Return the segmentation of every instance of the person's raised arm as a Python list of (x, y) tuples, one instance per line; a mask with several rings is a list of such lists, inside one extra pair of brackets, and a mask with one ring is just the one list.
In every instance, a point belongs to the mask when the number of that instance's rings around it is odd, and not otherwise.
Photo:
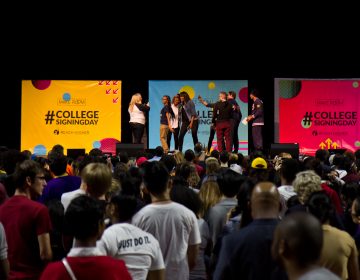
[(207, 104), (209, 103), (204, 100), (203, 99), (200, 94), (198, 97), (198, 100), (205, 106), (209, 105)]
[(140, 111), (146, 112), (150, 110), (149, 102), (145, 104), (136, 104), (136, 105)]

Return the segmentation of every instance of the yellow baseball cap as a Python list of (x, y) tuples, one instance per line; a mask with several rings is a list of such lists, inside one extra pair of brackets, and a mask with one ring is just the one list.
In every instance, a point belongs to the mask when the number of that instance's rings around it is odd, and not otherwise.
[(257, 169), (267, 169), (267, 162), (265, 161), (266, 160), (260, 157), (258, 157), (254, 159), (251, 164), (251, 167)]

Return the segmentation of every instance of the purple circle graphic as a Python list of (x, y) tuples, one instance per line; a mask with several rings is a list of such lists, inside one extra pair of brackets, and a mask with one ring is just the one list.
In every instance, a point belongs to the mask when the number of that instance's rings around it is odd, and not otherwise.
[(239, 95), (239, 99), (244, 103), (248, 103), (248, 87), (243, 87), (245, 88), (241, 88), (238, 94)]
[(51, 80), (32, 80), (32, 83), (35, 88), (39, 90), (43, 90), (47, 89), (50, 85), (51, 84)]

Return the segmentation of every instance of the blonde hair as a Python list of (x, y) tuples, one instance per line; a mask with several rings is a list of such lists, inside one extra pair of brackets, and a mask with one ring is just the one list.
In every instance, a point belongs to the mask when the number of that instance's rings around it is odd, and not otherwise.
[(121, 184), (119, 180), (114, 178), (112, 178), (111, 185), (109, 189), (106, 193), (106, 201), (110, 202), (112, 196), (116, 194), (121, 191)]
[(132, 96), (131, 100), (129, 104), (129, 109), (131, 113), (133, 110), (134, 105), (140, 101), (141, 94), (139, 93), (137, 93), (133, 95)]
[(229, 161), (237, 161), (238, 159), (238, 155), (234, 153), (229, 153)]
[(321, 185), (321, 178), (314, 171), (310, 170), (306, 171), (304, 171), (297, 173), (295, 180), (293, 182), (294, 191), (298, 194), (299, 201), (304, 205), (307, 201), (311, 193), (322, 190)]
[(222, 194), (219, 188), (218, 182), (211, 180), (208, 181), (204, 182), (201, 186), (199, 193), (198, 193), (200, 198), (203, 203), (203, 206), (200, 212), (200, 216), (203, 217), (205, 216), (211, 207), (212, 207), (220, 201), (222, 197)]
[(214, 157), (208, 157), (205, 161), (205, 169), (206, 174), (211, 174), (215, 173), (219, 171), (220, 167), (219, 161)]
[(176, 164), (180, 164), (184, 162), (185, 161), (184, 156), (184, 154), (180, 151), (176, 151), (173, 156), (174, 156), (176, 163)]
[(196, 188), (198, 185), (200, 181), (200, 178), (197, 172), (196, 168), (194, 164), (190, 164), (190, 174), (187, 180), (190, 186), (194, 188)]
[(110, 189), (112, 182), (112, 172), (108, 166), (104, 163), (91, 163), (85, 166), (81, 173), (82, 183), (85, 183), (87, 187), (87, 191), (92, 197), (98, 198), (106, 194), (106, 192)]

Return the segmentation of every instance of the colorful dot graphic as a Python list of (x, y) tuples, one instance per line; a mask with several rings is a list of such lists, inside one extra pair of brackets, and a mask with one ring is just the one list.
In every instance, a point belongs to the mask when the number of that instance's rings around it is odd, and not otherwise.
[(305, 120), (305, 118), (301, 120), (301, 124), (303, 128), (307, 129), (311, 127), (311, 121)]
[(240, 100), (244, 103), (248, 103), (248, 87), (243, 87), (245, 88), (241, 88), (238, 94)]
[(208, 87), (210, 90), (216, 89), (215, 88), (216, 86), (214, 82), (209, 82)]
[(51, 80), (32, 80), (32, 83), (35, 88), (39, 90), (43, 90), (47, 89), (50, 85), (51, 84)]
[(100, 149), (101, 145), (102, 144), (98, 141), (94, 141), (93, 144), (93, 148), (95, 148)]
[(64, 101), (70, 101), (71, 97), (72, 96), (68, 93), (64, 93), (62, 98), (63, 98)]
[(193, 87), (189, 86), (183, 86), (179, 91), (179, 93), (183, 91), (187, 92), (191, 100), (192, 99), (193, 99), (195, 95), (195, 91)]
[(36, 156), (41, 155), (45, 155), (47, 154), (47, 150), (45, 146), (41, 144), (38, 144), (40, 145), (36, 145), (34, 148), (34, 150), (33, 154), (38, 155)]

